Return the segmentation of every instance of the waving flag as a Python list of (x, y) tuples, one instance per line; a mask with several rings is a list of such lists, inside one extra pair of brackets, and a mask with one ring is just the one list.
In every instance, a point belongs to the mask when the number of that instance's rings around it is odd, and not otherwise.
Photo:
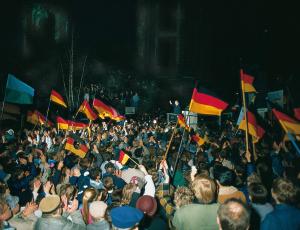
[(300, 135), (300, 122), (299, 122), (287, 115), (275, 109), (272, 109), (272, 111), (286, 133), (290, 133), (296, 135)]
[(31, 87), (25, 83), (21, 81), (11, 74), (8, 74), (8, 77), (6, 87), (4, 102), (8, 102), (20, 104), (32, 104), (33, 102), (34, 92), (35, 90)]
[(178, 117), (178, 122), (179, 126), (187, 130), (191, 129), (190, 128), (186, 123), (184, 116), (181, 114), (179, 114)]
[(200, 146), (204, 144), (205, 142), (205, 140), (197, 134), (196, 135), (192, 135), (192, 137), (191, 137), (194, 142), (195, 142)]
[(59, 94), (59, 93), (54, 90), (51, 91), (50, 100), (52, 101), (66, 108), (67, 108), (66, 102), (65, 104), (63, 97)]
[(300, 120), (300, 108), (294, 108), (294, 115), (297, 120)]
[[(79, 141), (72, 137), (68, 137), (65, 145), (65, 149), (68, 150), (81, 158), (84, 158), (88, 150), (87, 146)], [(78, 141), (78, 146), (74, 143), (77, 141)]]
[[(27, 122), (28, 122), (34, 125), (38, 125), (39, 124), (44, 125), (46, 124), (46, 120), (45, 116), (40, 113), (39, 111), (35, 110), (34, 112), (30, 111), (27, 112)], [(54, 124), (49, 120), (47, 120), (47, 126), (51, 126), (51, 128)]]
[[(255, 142), (256, 142), (261, 138), (262, 138), (265, 132), (265, 131), (262, 127), (257, 124), (257, 121), (255, 116), (252, 112), (248, 111), (247, 112), (248, 130), (250, 135), (254, 138)], [(243, 117), (242, 121), (241, 119), (239, 126), (239, 129), (244, 130), (246, 130), (246, 122), (245, 115), (242, 109)]]
[(100, 100), (98, 99), (94, 99), (93, 102), (93, 106), (98, 113), (100, 118), (102, 119), (106, 119), (104, 118), (108, 117), (113, 120), (117, 121), (121, 121), (125, 119), (127, 119), (122, 115), (120, 115), (117, 111), (117, 110), (112, 107), (107, 105)]
[(93, 121), (97, 119), (97, 115), (96, 114), (92, 109), (89, 104), (87, 100), (84, 100), (79, 109), (78, 112), (81, 112), (85, 114), (88, 119)]
[(253, 85), (254, 77), (250, 75), (244, 73), (242, 69), (240, 71), (240, 75), (242, 83), (242, 90), (246, 93), (256, 92), (256, 90)]
[(119, 154), (119, 158), (118, 161), (123, 165), (125, 165), (129, 159), (130, 158), (126, 153), (121, 150)]
[(68, 126), (69, 127), (68, 121), (67, 121), (61, 117), (57, 117), (57, 123), (58, 129), (64, 130), (68, 130)]
[(215, 115), (220, 116), (223, 110), (227, 108), (228, 104), (220, 99), (213, 93), (203, 88), (194, 88), (190, 104), (189, 111), (197, 113), (207, 115)]

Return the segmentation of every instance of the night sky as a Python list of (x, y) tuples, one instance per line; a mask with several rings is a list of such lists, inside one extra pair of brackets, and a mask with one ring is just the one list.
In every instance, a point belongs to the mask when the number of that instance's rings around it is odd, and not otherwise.
[[(296, 1), (249, 0), (243, 1), (234, 0), (230, 1), (206, 1), (202, 3), (198, 1), (185, 0), (186, 13), (193, 9), (194, 13), (199, 9), (199, 13), (203, 14), (202, 19), (208, 29), (203, 31), (205, 39), (200, 39), (201, 44), (208, 47), (203, 58), (207, 58), (207, 71), (210, 76), (199, 76), (197, 68), (191, 68), (190, 72), (193, 76), (190, 82), (201, 79), (212, 89), (216, 85), (217, 91), (229, 99), (233, 90), (238, 87), (238, 70), (242, 65), (254, 73), (264, 73), (264, 78), (257, 81), (264, 87), (275, 89), (282, 87), (289, 87), (294, 98), (298, 98), (299, 78), (300, 28), (298, 24), (300, 20), (300, 15), (296, 6)], [(34, 79), (28, 79), (26, 72), (29, 67), (33, 67), (41, 62), (47, 62), (47, 56), (51, 56), (52, 50), (50, 46), (47, 53), (44, 49), (42, 54), (38, 53), (29, 59), (22, 57), (22, 26), (21, 21), (23, 9), (31, 2), (49, 2), (55, 5), (63, 7), (71, 16), (74, 24), (75, 32), (76, 52), (116, 67), (121, 70), (134, 72), (136, 45), (136, 20), (137, 0), (113, 0), (105, 1), (101, 0), (49, 1), (20, 1), (10, 0), (1, 2), (0, 13), (1, 40), (0, 45), (0, 59), (1, 91), (4, 87), (3, 80), (8, 72), (16, 74), (19, 78), (34, 82)], [(189, 24), (185, 26), (192, 31), (194, 26), (196, 31), (201, 29), (196, 27), (197, 23), (190, 18)], [(185, 81), (185, 77), (180, 74), (171, 78), (176, 78), (176, 82)], [(168, 80), (165, 79), (160, 87), (168, 91)], [(194, 40), (191, 33), (183, 39)], [(190, 57), (198, 57), (194, 53)], [(191, 48), (189, 52), (196, 52)]]

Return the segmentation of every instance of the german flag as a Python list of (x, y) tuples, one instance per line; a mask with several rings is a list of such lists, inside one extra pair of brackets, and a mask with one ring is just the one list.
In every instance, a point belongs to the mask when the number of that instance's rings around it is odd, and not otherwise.
[[(261, 138), (262, 138), (265, 132), (265, 130), (257, 124), (256, 118), (254, 114), (252, 112), (248, 111), (247, 111), (248, 129), (250, 135), (254, 138), (255, 142), (256, 142)], [(245, 113), (243, 116), (243, 121), (242, 119), (239, 125), (239, 129), (244, 130), (246, 130), (246, 124)]]
[(93, 101), (93, 106), (98, 113), (100, 117), (111, 117), (113, 114), (113, 112), (110, 106), (107, 105), (100, 100), (95, 98)]
[(90, 106), (87, 100), (84, 100), (80, 107), (78, 112), (81, 112), (85, 114), (88, 119), (93, 121), (97, 119), (97, 116)]
[(68, 136), (67, 141), (65, 145), (65, 149), (73, 153), (81, 158), (84, 158), (86, 154), (88, 151), (88, 150), (87, 146), (81, 143), (78, 143), (79, 146), (78, 147), (75, 145), (75, 141), (77, 140), (73, 139), (75, 138), (69, 137)]
[(57, 117), (57, 123), (58, 129), (64, 130), (68, 130), (68, 126), (69, 127), (68, 121), (65, 120), (61, 117)]
[(227, 108), (228, 104), (220, 99), (215, 95), (211, 92), (205, 89), (201, 88), (194, 88), (190, 104), (189, 110), (192, 112), (207, 115), (213, 115), (220, 116), (223, 110)]
[(205, 140), (197, 134), (196, 135), (192, 135), (192, 137), (191, 137), (194, 142), (195, 142), (200, 146), (202, 146), (205, 142)]
[(130, 158), (126, 153), (121, 150), (119, 154), (119, 158), (118, 161), (123, 165), (125, 165)]
[(51, 126), (55, 125), (48, 119), (46, 123), (46, 117), (39, 112), (40, 111), (35, 110), (35, 112), (34, 112), (38, 118), (40, 124), (42, 125), (46, 125), (47, 122), (47, 126), (53, 127)]
[(52, 101), (66, 108), (67, 108), (66, 102), (65, 104), (63, 97), (59, 94), (59, 93), (54, 90), (51, 91), (50, 100)]
[(81, 130), (87, 128), (88, 126), (87, 124), (80, 122), (68, 121), (69, 128), (73, 130)]
[(178, 122), (179, 126), (187, 130), (191, 129), (190, 128), (186, 123), (184, 116), (181, 114), (179, 114), (178, 117)]
[(119, 114), (116, 109), (115, 109), (111, 106), (109, 106), (104, 103), (100, 100), (98, 99), (94, 99), (93, 102), (93, 106), (98, 113), (100, 118), (102, 119), (106, 119), (104, 118), (108, 117), (113, 120), (117, 121), (121, 121), (125, 119), (125, 117)]
[[(39, 124), (44, 125), (46, 124), (46, 120), (45, 116), (40, 113), (39, 111), (35, 110), (34, 112), (30, 111), (28, 111), (27, 116), (27, 122), (28, 122), (34, 125), (38, 125)], [(51, 126), (52, 128), (53, 124), (49, 119), (47, 122), (47, 126)]]
[(288, 133), (288, 132), (295, 135), (300, 135), (300, 122), (299, 122), (287, 115), (275, 109), (272, 109), (272, 111), (286, 133)]
[(244, 73), (242, 69), (240, 71), (240, 75), (242, 83), (242, 90), (246, 93), (256, 92), (256, 90), (253, 85), (254, 77), (250, 75)]
[(300, 108), (294, 108), (294, 115), (297, 120), (300, 120)]
[(35, 112), (29, 111), (27, 113), (27, 119), (26, 121), (34, 125), (40, 124), (39, 123), (39, 119), (37, 115), (38, 114), (33, 113)]

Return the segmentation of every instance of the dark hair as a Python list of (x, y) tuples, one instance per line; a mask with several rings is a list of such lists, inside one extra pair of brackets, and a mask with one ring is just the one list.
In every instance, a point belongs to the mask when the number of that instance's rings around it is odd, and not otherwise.
[(233, 186), (235, 182), (236, 178), (236, 173), (235, 175), (234, 171), (233, 171), (226, 167), (222, 166), (216, 166), (218, 167), (214, 167), (214, 178), (223, 186)]
[(248, 209), (240, 200), (236, 199), (230, 199), (226, 201), (224, 202), (226, 203), (221, 204), (217, 212), (220, 227), (224, 230), (246, 230), (249, 228), (250, 222), (250, 212)]
[(253, 183), (248, 186), (248, 191), (249, 195), (251, 198), (252, 203), (263, 204), (265, 204), (267, 201), (268, 194), (267, 190), (263, 184), (259, 183)]
[(89, 175), (92, 180), (96, 180), (99, 175), (101, 178), (101, 169), (97, 168), (94, 168), (89, 171), (90, 174)]

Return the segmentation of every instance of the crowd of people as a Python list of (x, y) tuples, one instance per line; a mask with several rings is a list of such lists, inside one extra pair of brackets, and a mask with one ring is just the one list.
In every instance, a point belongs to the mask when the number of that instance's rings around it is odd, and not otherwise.
[[(3, 130), (0, 148), (0, 221), (1, 229), (34, 229), (38, 230), (51, 229), (178, 229), (182, 230), (215, 229), (234, 229), (238, 230), (257, 229), (300, 229), (299, 191), (300, 173), (300, 159), (290, 142), (268, 129), (265, 136), (256, 144), (255, 155), (253, 150), (246, 152), (243, 133), (238, 130), (233, 121), (223, 121), (222, 127), (210, 127), (204, 122), (187, 132), (173, 124), (168, 124), (163, 117), (156, 120), (131, 119), (117, 123), (94, 122), (89, 130), (65, 131), (47, 127), (37, 127), (20, 130)], [(75, 135), (81, 139), (89, 149), (83, 159), (64, 148), (68, 137)], [(200, 146), (190, 137), (197, 133), (205, 139), (205, 143)], [(120, 151), (130, 156), (126, 163), (120, 161)], [(172, 133), (174, 137), (170, 144)]]

